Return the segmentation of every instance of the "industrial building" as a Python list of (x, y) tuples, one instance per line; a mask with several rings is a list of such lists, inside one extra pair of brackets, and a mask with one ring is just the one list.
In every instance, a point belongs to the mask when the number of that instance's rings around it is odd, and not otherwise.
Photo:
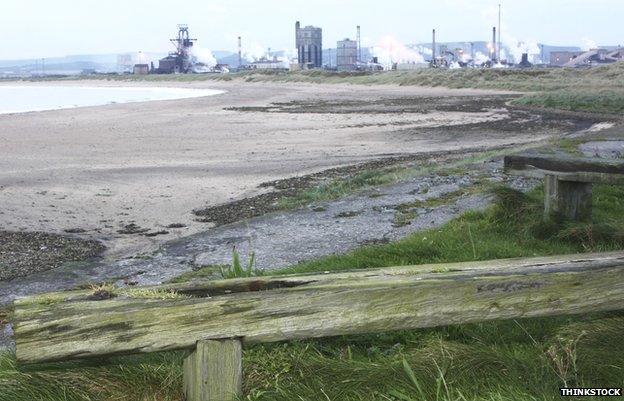
[(176, 46), (176, 51), (171, 53), (166, 57), (160, 60), (159, 61), (158, 73), (166, 74), (177, 73), (185, 73), (192, 72), (191, 49), (196, 39), (190, 39), (189, 34), (188, 26), (184, 25), (178, 25), (178, 37), (170, 40)]
[(122, 73), (130, 72), (132, 70), (135, 63), (132, 54), (121, 54), (117, 56), (117, 72)]
[(622, 53), (623, 53), (620, 49), (616, 50), (600, 49), (592, 49), (581, 54), (564, 64), (564, 67), (585, 67), (594, 66), (612, 63), (623, 60)]
[(298, 64), (301, 69), (305, 69), (322, 68), (323, 64), (322, 37), (322, 29), (317, 27), (309, 26), (302, 28), (299, 21), (297, 21), (295, 27), (296, 44), (298, 56)]
[(150, 69), (148, 64), (135, 64), (133, 67), (133, 74), (138, 75), (145, 75), (149, 74), (149, 69)]
[(275, 55), (271, 58), (267, 57), (263, 57), (258, 60), (252, 62), (247, 65), (248, 69), (271, 70), (287, 70), (288, 68), (283, 61), (279, 60)]
[(533, 66), (533, 65), (530, 61), (529, 63), (529, 58), (528, 53), (523, 53), (521, 57), (521, 61), (519, 62), (517, 66), (520, 68), (529, 68)]
[(351, 71), (357, 69), (358, 57), (358, 42), (350, 39), (345, 39), (337, 42), (336, 55), (337, 67), (338, 71)]
[(581, 55), (584, 52), (578, 51), (552, 51), (550, 54), (550, 65), (557, 66), (563, 66), (567, 63), (571, 61), (575, 58)]
[(586, 51), (554, 51), (550, 53), (550, 65), (562, 67), (586, 67), (602, 65), (624, 60), (624, 50), (620, 48), (614, 49), (597, 48)]
[(419, 70), (423, 69), (428, 68), (430, 67), (430, 63), (426, 62), (405, 62), (403, 63), (397, 63), (393, 64), (392, 69), (395, 70), (405, 71), (408, 70)]

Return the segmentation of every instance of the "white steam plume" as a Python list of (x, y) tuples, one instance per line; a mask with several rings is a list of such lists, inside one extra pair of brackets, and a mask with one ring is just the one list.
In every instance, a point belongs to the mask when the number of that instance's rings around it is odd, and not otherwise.
[(199, 63), (203, 64), (208, 67), (214, 67), (217, 63), (216, 59), (212, 53), (211, 50), (203, 48), (195, 44), (191, 49), (191, 57), (194, 64)]
[(373, 47), (373, 55), (377, 57), (379, 62), (389, 68), (394, 63), (420, 63), (425, 62), (423, 55), (417, 51), (409, 48), (392, 36), (385, 36), (377, 45)]
[(481, 52), (476, 51), (475, 56), (474, 63), (477, 65), (481, 65), (489, 61), (490, 61), (490, 57)]
[(243, 58), (248, 62), (252, 62), (257, 61), (267, 56), (267, 48), (256, 42), (252, 42), (249, 44), (243, 46), (242, 53)]
[(582, 38), (581, 43), (582, 41), (582, 44), (581, 49), (584, 51), (589, 51), (589, 50), (598, 48), (598, 46), (596, 42), (595, 41), (588, 38)]

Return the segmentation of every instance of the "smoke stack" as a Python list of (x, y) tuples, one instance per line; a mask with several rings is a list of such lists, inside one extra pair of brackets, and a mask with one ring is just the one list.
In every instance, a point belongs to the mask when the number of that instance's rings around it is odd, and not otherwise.
[(297, 52), (298, 62), (301, 67), (303, 67), (303, 63), (304, 59), (303, 50), (300, 46), (300, 33), (299, 35), (300, 27), (300, 22), (296, 20), (295, 29), (295, 45), (297, 49)]
[(238, 63), (239, 69), (242, 65), (242, 40), (240, 35), (238, 38)]
[(501, 58), (502, 43), (501, 42), (501, 4), (499, 4), (498, 7), (498, 32), (497, 51), (497, 59), (500, 60)]
[(492, 47), (492, 58), (491, 56), (492, 61), (498, 61), (497, 58), (497, 44), (496, 27), (493, 27)]
[(437, 30), (433, 29), (432, 36), (432, 65), (436, 66), (436, 31)]
[(357, 27), (357, 62), (361, 62), (362, 60), (361, 41), (361, 30), (359, 24)]

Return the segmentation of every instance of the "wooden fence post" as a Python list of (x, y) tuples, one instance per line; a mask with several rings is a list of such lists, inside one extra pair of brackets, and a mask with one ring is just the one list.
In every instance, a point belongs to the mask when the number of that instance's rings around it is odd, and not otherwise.
[(223, 339), (221, 340), (199, 340), (195, 349), (184, 361), (183, 372), (184, 390), (186, 401), (235, 401), (240, 394), (242, 381), (242, 345), (240, 339)]
[(558, 214), (575, 221), (587, 221), (591, 220), (592, 210), (592, 183), (584, 182), (566, 181), (561, 179), (555, 175), (548, 174), (544, 176), (545, 210), (545, 216), (547, 219), (554, 215)]

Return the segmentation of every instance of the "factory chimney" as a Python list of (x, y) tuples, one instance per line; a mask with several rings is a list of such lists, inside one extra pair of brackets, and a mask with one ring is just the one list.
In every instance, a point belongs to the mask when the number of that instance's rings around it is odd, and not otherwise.
[(302, 57), (303, 50), (300, 46), (300, 21), (296, 21), (295, 28), (295, 39), (298, 57), (298, 62), (301, 66), (303, 63), (303, 55)]
[(496, 27), (493, 27), (492, 47), (491, 54), (491, 60), (494, 62), (498, 61), (497, 58), (497, 44)]
[(501, 42), (501, 4), (499, 4), (498, 7), (498, 32), (497, 59), (500, 60), (501, 58), (502, 43)]
[(242, 65), (242, 41), (241, 36), (238, 36), (238, 67), (240, 68)]
[(361, 39), (361, 30), (359, 24), (357, 27), (357, 60), (356, 60), (358, 63), (362, 61)]
[(432, 36), (433, 36), (432, 41), (432, 59), (431, 63), (435, 68), (436, 64), (436, 31), (437, 30), (433, 29)]

